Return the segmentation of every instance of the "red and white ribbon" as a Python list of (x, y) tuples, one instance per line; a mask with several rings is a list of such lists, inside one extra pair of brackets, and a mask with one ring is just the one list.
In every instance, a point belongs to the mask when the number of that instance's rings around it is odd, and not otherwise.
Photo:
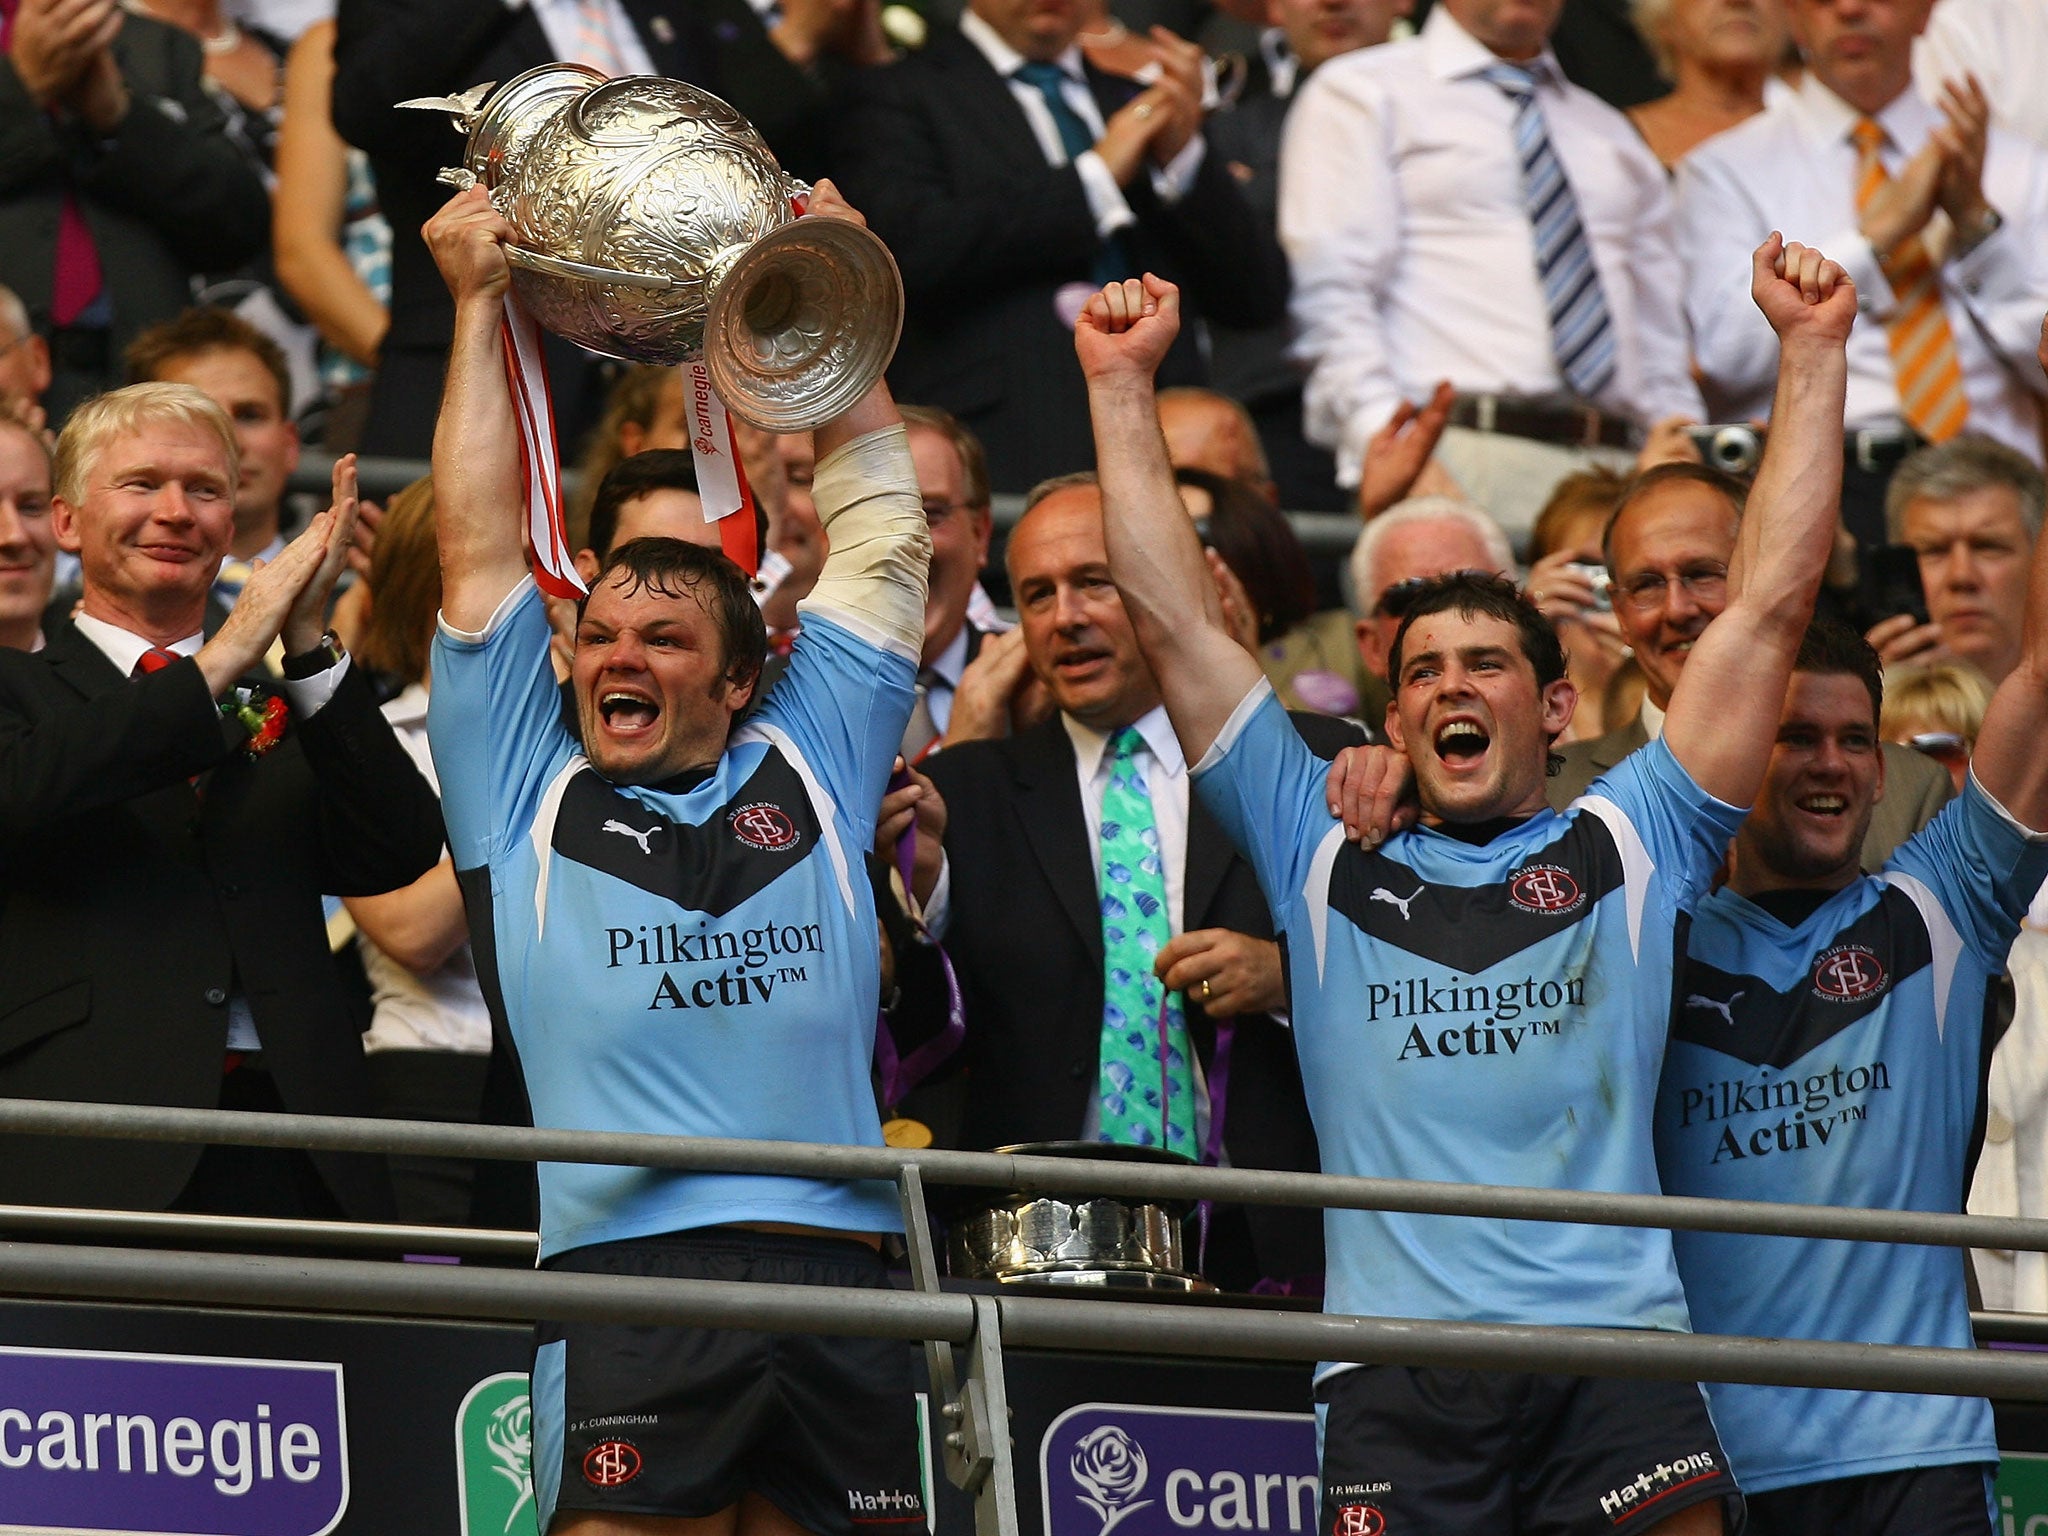
[(723, 551), (751, 577), (757, 573), (760, 559), (754, 499), (741, 462), (736, 437), (728, 412), (713, 387), (706, 367), (701, 359), (682, 364), (686, 408), (691, 431), (691, 443), (705, 520), (718, 526)]
[(506, 364), (518, 431), (525, 507), (531, 547), (531, 564), (537, 584), (550, 597), (572, 599), (587, 595), (588, 588), (574, 566), (562, 504), (558, 443), (539, 328), (513, 295), (507, 294), (502, 325)]

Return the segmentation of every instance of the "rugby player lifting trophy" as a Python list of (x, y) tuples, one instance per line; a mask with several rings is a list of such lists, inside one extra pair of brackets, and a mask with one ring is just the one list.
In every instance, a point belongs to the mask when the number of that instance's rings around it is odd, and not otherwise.
[(536, 579), (551, 596), (581, 596), (563, 525), (554, 435), (536, 324), (601, 355), (653, 365), (682, 365), (705, 516), (718, 522), (726, 551), (751, 574), (757, 565), (751, 503), (725, 411), (772, 432), (806, 432), (845, 412), (882, 376), (900, 336), (904, 304), (900, 275), (886, 246), (863, 227), (845, 220), (802, 220), (810, 188), (788, 176), (748, 120), (719, 98), (686, 83), (653, 75), (610, 78), (581, 64), (555, 63), (451, 97), (421, 98), (401, 106), (450, 112), (467, 139), (463, 163), (440, 178), (458, 189), (481, 185), (511, 229), (512, 299), (505, 312), (507, 361), (519, 416)]
[[(881, 1146), (871, 1078), (881, 950), (874, 902), (859, 871), (916, 693), (931, 540), (903, 424), (881, 378), (897, 336), (902, 293), (891, 257), (829, 183), (797, 187), (730, 107), (683, 84), (554, 66), (447, 102), (469, 134), (461, 188), (423, 231), (456, 312), (433, 461), (442, 593), (428, 720), (449, 845), (496, 1034), (518, 1065), (536, 1126)], [(534, 1506), (548, 1536), (912, 1536), (926, 1528), (910, 1353), (901, 1341), (565, 1321), (540, 1325), (532, 1370)], [(757, 706), (767, 633), (745, 574), (717, 551), (674, 538), (635, 537), (610, 550), (586, 586), (567, 560), (536, 326), (612, 354), (692, 368), (689, 396), (707, 515), (746, 510), (723, 406), (776, 430), (815, 428), (814, 502), (829, 543), (785, 671)], [(881, 1242), (904, 1223), (891, 1182), (540, 1163), (541, 1267), (574, 1273), (885, 1289)], [(578, 597), (569, 682), (577, 720), (564, 723), (543, 590)], [(751, 557), (751, 513), (725, 546)]]

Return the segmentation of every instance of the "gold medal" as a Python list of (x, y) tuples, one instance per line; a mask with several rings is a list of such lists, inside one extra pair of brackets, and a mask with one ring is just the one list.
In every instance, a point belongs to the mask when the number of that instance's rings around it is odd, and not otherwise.
[(930, 1148), (934, 1142), (930, 1128), (920, 1121), (903, 1117), (896, 1117), (885, 1122), (881, 1128), (885, 1145), (896, 1149), (914, 1150)]

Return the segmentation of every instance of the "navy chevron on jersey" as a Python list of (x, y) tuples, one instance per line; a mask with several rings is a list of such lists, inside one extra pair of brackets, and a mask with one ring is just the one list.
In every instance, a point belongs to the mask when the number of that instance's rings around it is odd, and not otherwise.
[[(614, 785), (594, 771), (560, 718), (560, 697), (546, 657), (551, 630), (530, 578), (502, 604), (480, 639), (442, 629), (434, 644), (430, 732), (454, 861), (468, 898), (480, 981), (517, 1054), (538, 1126), (881, 1145), (869, 1073), (879, 982), (878, 924), (860, 860), (914, 697), (914, 660), (868, 636), (857, 618), (810, 609), (787, 671), (702, 782), (688, 788)], [(842, 1230), (901, 1230), (893, 1186), (558, 1164), (540, 1165), (542, 1253), (732, 1221), (781, 1221)]]
[[(1324, 764), (1306, 749), (1263, 682), (1240, 705), (1194, 774), (1199, 793), (1252, 861), (1288, 942), (1293, 1029), (1326, 1171), (1355, 1175), (1647, 1193), (1658, 1191), (1650, 1128), (1683, 916), (1704, 891), (1743, 815), (1700, 791), (1660, 741), (1633, 754), (1562, 815), (1546, 811), (1478, 846), (1431, 829), (1396, 834), (1374, 853), (1347, 841), (1327, 811)], [(1332, 1210), (1326, 1217), (1329, 1310), (1429, 1318), (1685, 1329), (1688, 1316), (1665, 1232)]]
[[(1691, 928), (1678, 1015), (1656, 1106), (1657, 1146), (1664, 1187), (1672, 1194), (1945, 1212), (1962, 1210), (1966, 1161), (1981, 1097), (1986, 982), (2002, 970), (2021, 918), (2048, 870), (2048, 846), (2024, 833), (1975, 781), (1893, 856), (1879, 876), (1860, 878), (1792, 926), (1727, 888), (1703, 903)], [(1683, 1232), (1674, 1241), (1695, 1325), (1704, 1331), (1756, 1336), (1970, 1348), (1963, 1254), (1959, 1249)], [(1754, 1492), (1917, 1466), (1997, 1460), (1990, 1406), (1974, 1399), (1729, 1385), (1709, 1388), (1717, 1425), (1742, 1488)]]

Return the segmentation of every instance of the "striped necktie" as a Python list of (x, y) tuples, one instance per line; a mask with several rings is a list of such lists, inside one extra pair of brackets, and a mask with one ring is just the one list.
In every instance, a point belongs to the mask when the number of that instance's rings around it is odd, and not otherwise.
[(1513, 131), (1526, 205), (1533, 232), (1536, 262), (1545, 297), (1554, 351), (1562, 374), (1576, 397), (1593, 400), (1613, 382), (1616, 366), (1616, 345), (1611, 318), (1573, 192), (1548, 134), (1536, 92), (1536, 77), (1529, 68), (1498, 61), (1481, 74), (1515, 103)]
[[(1886, 326), (1902, 417), (1919, 433), (1933, 442), (1944, 442), (1961, 432), (1967, 423), (1969, 408), (1953, 334), (1942, 301), (1938, 272), (1920, 234), (1915, 233), (1897, 246), (1883, 266), (1896, 298), (1893, 313)], [(1851, 136), (1859, 152), (1855, 203), (1860, 218), (1876, 195), (1891, 179), (1879, 154), (1886, 137), (1883, 127), (1868, 116), (1857, 119)]]
[(610, 77), (617, 77), (626, 73), (626, 67), (612, 31), (612, 17), (607, 0), (574, 0), (575, 25), (574, 62), (585, 64)]

